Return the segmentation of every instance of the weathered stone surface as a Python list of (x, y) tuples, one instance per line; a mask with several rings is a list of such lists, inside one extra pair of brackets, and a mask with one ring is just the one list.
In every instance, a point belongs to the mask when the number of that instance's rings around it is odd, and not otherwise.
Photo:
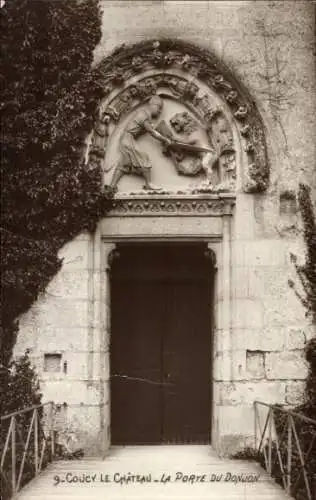
[(235, 299), (249, 299), (249, 298), (253, 299), (262, 295), (261, 290), (257, 290), (258, 293), (250, 295), (249, 290), (250, 281), (254, 281), (256, 278), (254, 271), (250, 267), (244, 266), (234, 266), (232, 270), (232, 279)]
[(87, 239), (75, 239), (65, 245), (59, 252), (59, 256), (63, 261), (63, 270), (66, 271), (77, 269), (80, 270), (88, 269), (92, 267), (92, 263), (90, 260), (90, 251), (89, 253), (91, 243)]
[[(264, 368), (262, 360), (262, 355), (257, 353), (253, 356), (251, 360), (249, 359), (248, 350), (236, 349), (236, 344), (233, 344), (233, 349), (230, 356), (231, 360), (231, 381), (240, 381), (256, 379), (262, 379), (264, 376)], [(261, 362), (259, 361), (261, 356)]]
[(264, 377), (265, 373), (264, 360), (264, 352), (262, 351), (253, 351), (247, 350), (246, 353), (246, 368), (247, 372), (253, 376), (253, 378), (260, 378)]
[(305, 262), (305, 249), (303, 239), (299, 238), (298, 238), (293, 241), (294, 240), (284, 240), (283, 244), (284, 246), (286, 257), (286, 261), (289, 271), (291, 271), (294, 278), (295, 274), (295, 270), (292, 262), (291, 261), (291, 254), (294, 254), (297, 258), (297, 262), (300, 266), (301, 265)]
[[(313, 44), (314, 38), (314, 7), (311, 2), (217, 2), (201, 2), (198, 7), (192, 2), (116, 2), (101, 1), (104, 13), (103, 38), (95, 53), (96, 62), (119, 45), (162, 36), (179, 37), (215, 52), (248, 89), (259, 107), (267, 132), (268, 154), (271, 171), (271, 190), (264, 195), (245, 195), (238, 192), (234, 214), (225, 227), (220, 217), (147, 217), (132, 218), (107, 217), (100, 224), (100, 232), (108, 241), (112, 238), (166, 240), (211, 240), (217, 248), (218, 269), (214, 337), (214, 399), (223, 406), (214, 409), (214, 445), (222, 444), (227, 452), (253, 439), (253, 399), (269, 402), (296, 404), (300, 399), (306, 374), (306, 364), (299, 350), (313, 333), (306, 323), (303, 309), (287, 285), (287, 278), (297, 279), (290, 258), (290, 252), (297, 254), (301, 262), (304, 249), (299, 239), (280, 231), (279, 195), (281, 189), (304, 180), (315, 186), (314, 164), (315, 154), (315, 85)], [(64, 261), (62, 270), (50, 284), (47, 291), (20, 321), (20, 332), (14, 354), (22, 354), (29, 346), (42, 379), (44, 352), (62, 352), (67, 360), (68, 374), (55, 374), (42, 385), (45, 398), (73, 404), (98, 405), (86, 411), (75, 406), (66, 431), (71, 435), (83, 433), (80, 438), (86, 448), (97, 448), (96, 443), (101, 443), (100, 404), (104, 412), (102, 422), (109, 426), (109, 405), (102, 405), (110, 400), (108, 337), (105, 321), (110, 317), (109, 300), (110, 285), (105, 274), (98, 273), (98, 267), (105, 254), (96, 240), (93, 254), (91, 235), (84, 233), (68, 244), (59, 252)], [(100, 396), (100, 387), (93, 389), (99, 378), (104, 381), (104, 396)], [(88, 271), (97, 264), (97, 272), (89, 282)], [(237, 182), (240, 189), (243, 166), (240, 161)], [(89, 380), (77, 381), (88, 374)], [(273, 80), (277, 70), (281, 73)]]
[[(254, 237), (255, 232), (254, 209), (254, 199), (246, 195), (247, 194), (240, 193), (238, 197), (238, 204), (235, 210), (236, 219), (234, 220), (232, 233), (236, 239), (243, 241), (252, 240)], [(242, 220), (244, 224), (236, 224), (236, 222)]]
[[(229, 434), (223, 435), (219, 441), (219, 445), (216, 451), (220, 457), (231, 457), (239, 451), (244, 451), (245, 449), (254, 448), (254, 438), (253, 434), (248, 434), (248, 435), (244, 433), (240, 434)], [(248, 432), (251, 432), (250, 428)]]
[(292, 301), (293, 297), (293, 293), (288, 284), (289, 274), (289, 270), (287, 266), (280, 267), (271, 265), (263, 266), (245, 266), (234, 266), (232, 271), (233, 275), (234, 289), (234, 294), (236, 298), (246, 298), (255, 299), (262, 298), (279, 300), (281, 296), (287, 295), (287, 300)]
[(66, 351), (70, 352), (85, 351), (87, 347), (87, 329), (85, 326), (72, 328), (56, 327), (54, 325), (50, 325), (38, 331), (37, 349), (42, 352), (51, 352), (58, 348), (62, 352)]
[(264, 313), (262, 305), (259, 300), (243, 299), (236, 299), (233, 304), (234, 305), (232, 317), (232, 324), (233, 328), (260, 328), (263, 323), (263, 313)]
[(268, 266), (261, 269), (257, 268), (257, 273), (261, 276), (263, 284), (263, 295), (266, 297), (278, 299), (285, 294), (289, 294), (291, 291), (288, 284), (288, 269), (286, 266), (278, 268)]
[(302, 351), (288, 351), (290, 352), (271, 353), (267, 353), (265, 357), (265, 361), (266, 375), (268, 379), (279, 379), (283, 380), (290, 379), (305, 379), (307, 374), (307, 365), (302, 353)]
[(231, 357), (230, 352), (225, 351), (223, 352), (219, 352), (215, 353), (213, 361), (213, 380), (216, 381), (231, 380), (232, 376), (232, 368)]
[(64, 354), (63, 359), (67, 364), (67, 380), (85, 380), (88, 378), (87, 367), (87, 352), (83, 351), (84, 352), (73, 352), (69, 352)]
[(297, 325), (306, 323), (305, 313), (303, 308), (298, 301), (293, 303), (293, 297), (289, 300), (289, 295), (282, 297), (277, 300), (266, 299), (262, 301), (262, 305), (264, 310), (263, 315), (264, 327), (281, 327), (287, 325)]
[(283, 328), (275, 327), (266, 328), (254, 328), (234, 329), (233, 338), (234, 346), (238, 346), (239, 349), (248, 349), (251, 351), (283, 351), (285, 340), (285, 332)]
[(233, 349), (235, 350), (228, 351), (216, 352), (215, 354), (213, 370), (213, 378), (217, 381), (247, 381), (260, 380), (265, 378), (265, 363), (264, 361), (265, 351), (252, 351), (245, 349)]
[(120, 220), (119, 225), (117, 217), (109, 217), (101, 221), (101, 225), (102, 233), (106, 235), (110, 234), (117, 237), (121, 236), (133, 238), (154, 237), (171, 237), (175, 235), (190, 237), (192, 238), (203, 235), (206, 237), (211, 234), (220, 236), (222, 232), (222, 226), (220, 218), (215, 218), (209, 219), (205, 217), (200, 219), (192, 217), (188, 218), (184, 217), (179, 218), (175, 217), (167, 217), (166, 219), (157, 217), (153, 218), (149, 217), (139, 218), (136, 222), (133, 218), (126, 217)]
[(281, 404), (285, 402), (285, 390), (286, 386), (285, 382), (273, 381), (256, 381), (252, 382), (246, 381), (245, 382), (239, 381), (240, 382), (224, 383), (219, 384), (218, 391), (218, 399), (217, 404), (224, 405), (250, 405), (255, 401), (262, 401), (269, 404), (277, 403)]
[(73, 452), (79, 449), (85, 449), (87, 455), (94, 454), (97, 450), (100, 454), (100, 439), (101, 435), (100, 422), (100, 408), (94, 404), (70, 405), (60, 407), (56, 413), (58, 443), (63, 444), (68, 450)]
[(286, 383), (286, 395), (285, 400), (287, 404), (296, 406), (297, 405), (301, 404), (304, 400), (305, 381), (291, 381)]
[(227, 404), (225, 405), (217, 406), (216, 413), (218, 420), (219, 428), (222, 435), (228, 434), (231, 435), (252, 435), (254, 430), (253, 406), (245, 404), (233, 405)]
[(69, 405), (78, 405), (79, 408), (81, 404), (94, 405), (99, 405), (100, 399), (99, 387), (97, 385), (88, 387), (85, 381), (75, 380), (69, 381), (65, 379), (63, 380), (43, 380), (41, 383), (45, 396), (44, 401), (53, 401), (57, 404), (67, 403)]
[(285, 265), (286, 261), (283, 242), (279, 239), (264, 239), (260, 240), (236, 240), (233, 244), (233, 248), (234, 262), (239, 266), (255, 267), (260, 266), (275, 266), (282, 267)]
[(297, 326), (299, 327), (286, 327), (285, 330), (286, 335), (285, 336), (285, 346), (287, 350), (291, 350), (304, 349), (305, 346), (308, 339), (308, 328), (301, 327)]
[(89, 271), (85, 270), (74, 270), (70, 271), (62, 271), (57, 274), (52, 280), (49, 284), (46, 290), (45, 295), (50, 296), (57, 298), (68, 299), (88, 299), (89, 287)]
[[(65, 384), (65, 388), (70, 386), (68, 385), (75, 381), (80, 381), (86, 383), (88, 380), (88, 367), (89, 355), (94, 356), (94, 353), (90, 353), (85, 351), (72, 351), (69, 347), (65, 352), (55, 348), (44, 352), (36, 351), (35, 354), (30, 353), (31, 360), (40, 376), (41, 380), (48, 382), (51, 381), (59, 381)], [(59, 370), (55, 371), (45, 368), (45, 355), (54, 355), (56, 354), (60, 356)], [(95, 373), (95, 379), (99, 378), (98, 373)], [(100, 352), (96, 355), (100, 358)], [(97, 364), (100, 364), (99, 359)]]
[(73, 300), (51, 297), (37, 303), (27, 314), (29, 326), (40, 330), (53, 326), (61, 328), (66, 328), (87, 327), (88, 309), (88, 304), (87, 300), (79, 300), (81, 299)]
[(231, 343), (230, 345), (232, 335), (231, 334), (230, 330), (222, 329), (216, 329), (216, 334), (212, 335), (214, 336), (213, 345), (215, 353), (220, 352), (226, 351), (231, 349)]

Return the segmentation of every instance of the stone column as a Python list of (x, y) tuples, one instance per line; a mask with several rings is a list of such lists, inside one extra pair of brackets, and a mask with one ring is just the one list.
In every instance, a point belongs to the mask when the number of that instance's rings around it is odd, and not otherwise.
[(224, 375), (224, 379), (231, 380), (232, 378), (232, 361), (231, 357), (232, 341), (231, 335), (232, 335), (231, 329), (232, 321), (232, 310), (231, 297), (232, 293), (231, 286), (232, 286), (231, 279), (231, 246), (230, 223), (231, 216), (224, 215), (223, 220), (223, 229), (222, 252), (222, 300), (220, 312), (221, 312), (220, 321), (220, 328), (222, 331), (221, 351), (227, 352), (228, 356), (224, 357), (225, 361)]
[(110, 355), (109, 351), (111, 318), (110, 317), (110, 270), (112, 261), (115, 254), (116, 245), (112, 242), (104, 242), (101, 246), (100, 267), (101, 271), (100, 276), (100, 296), (101, 300), (100, 317), (100, 370), (99, 374), (100, 384), (100, 427), (102, 438), (102, 448), (104, 456), (110, 447)]
[(212, 261), (211, 272), (212, 273), (211, 280), (212, 286), (213, 284), (211, 311), (210, 310), (211, 318), (212, 332), (210, 332), (211, 352), (212, 359), (210, 360), (211, 374), (211, 381), (212, 387), (210, 387), (212, 399), (212, 421), (210, 421), (212, 438), (212, 444), (216, 449), (216, 444), (218, 440), (218, 421), (215, 402), (214, 399), (217, 389), (214, 374), (215, 357), (218, 340), (217, 317), (216, 304), (219, 299), (219, 293), (220, 289), (219, 285), (219, 281), (222, 277), (218, 272), (218, 262), (220, 258), (221, 244), (220, 242), (209, 242), (207, 243), (209, 257)]
[(96, 358), (96, 354), (99, 350), (98, 341), (100, 325), (100, 303), (101, 299), (100, 294), (100, 278), (101, 266), (100, 262), (101, 240), (100, 230), (98, 226), (95, 232), (89, 243), (88, 258), (88, 268), (89, 272), (88, 283), (88, 320), (87, 343), (87, 373), (88, 387), (91, 387), (98, 378), (97, 373)]
[(212, 430), (212, 443), (219, 455), (225, 454), (225, 437), (224, 439), (225, 430), (223, 427), (221, 402), (222, 398), (221, 393), (222, 382), (232, 380), (232, 293), (231, 289), (232, 285), (231, 276), (231, 214), (224, 214), (222, 218), (222, 242), (215, 244), (209, 244), (214, 251), (214, 245), (216, 245), (217, 265), (217, 274), (216, 278), (214, 299), (215, 317), (213, 349), (213, 408), (212, 417), (213, 421)]

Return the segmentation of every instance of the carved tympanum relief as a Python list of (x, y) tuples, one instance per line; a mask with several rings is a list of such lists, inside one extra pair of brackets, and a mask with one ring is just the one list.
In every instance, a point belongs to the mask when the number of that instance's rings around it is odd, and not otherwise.
[(235, 192), (237, 176), (241, 176), (243, 189), (248, 192), (261, 191), (266, 188), (268, 180), (264, 136), (260, 117), (252, 102), (222, 74), (213, 59), (203, 51), (179, 42), (162, 41), (144, 44), (120, 51), (104, 62), (104, 98), (101, 103), (90, 146), (89, 159), (91, 166), (101, 163), (105, 174), (105, 182), (121, 190), (127, 176), (137, 180), (138, 189), (145, 188), (146, 192), (167, 191), (176, 192), (177, 188), (195, 192)]
[[(215, 107), (210, 103), (211, 98), (202, 90), (202, 97), (199, 87), (176, 76), (165, 74), (158, 74), (144, 79), (119, 93), (104, 107), (93, 141), (97, 143), (102, 133), (103, 141), (108, 140), (109, 134), (103, 129), (112, 122), (112, 132), (116, 129), (116, 139), (114, 132), (112, 144), (108, 144), (109, 153), (105, 159), (105, 170), (112, 171), (105, 180), (114, 187), (118, 187), (122, 177), (126, 175), (142, 176), (144, 182), (143, 189), (153, 191), (169, 188), (164, 176), (160, 175), (162, 182), (158, 185), (153, 184), (153, 178), (159, 178), (158, 173), (168, 172), (175, 177), (173, 187), (184, 188), (201, 192), (230, 191), (235, 190), (236, 168), (236, 152), (234, 146), (232, 126), (225, 116), (224, 110)], [(191, 178), (185, 185), (179, 178)], [(141, 90), (140, 95), (135, 92), (140, 86)], [(144, 100), (144, 92), (148, 94)]]

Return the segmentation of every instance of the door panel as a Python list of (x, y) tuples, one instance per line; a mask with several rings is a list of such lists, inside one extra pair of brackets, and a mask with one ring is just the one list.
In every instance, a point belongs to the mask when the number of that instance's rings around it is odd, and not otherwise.
[(111, 282), (111, 422), (112, 444), (144, 444), (168, 442), (187, 443), (209, 443), (211, 396), (211, 337), (211, 293), (209, 263), (205, 261), (204, 253), (185, 249), (168, 247), (160, 249), (156, 247), (126, 250), (116, 264)]
[(167, 323), (163, 343), (163, 358), (164, 376), (172, 385), (164, 387), (164, 417), (163, 438), (165, 442), (200, 443), (209, 442), (210, 416), (210, 359), (210, 310), (208, 306), (208, 288), (205, 281), (180, 281), (171, 283), (169, 287)]
[(112, 444), (127, 444), (156, 443), (161, 441), (162, 404), (161, 381), (161, 334), (162, 326), (160, 320), (163, 316), (160, 310), (163, 305), (161, 287), (157, 286), (153, 287), (151, 283), (146, 281), (134, 282), (125, 281), (114, 283), (112, 292), (113, 298), (111, 349), (111, 422)]

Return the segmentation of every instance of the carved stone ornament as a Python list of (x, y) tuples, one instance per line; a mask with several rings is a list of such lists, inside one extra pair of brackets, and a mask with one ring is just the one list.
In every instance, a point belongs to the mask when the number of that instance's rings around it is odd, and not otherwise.
[(207, 248), (205, 251), (205, 257), (211, 261), (214, 271), (217, 271), (218, 269), (217, 264), (217, 260), (215, 251), (210, 248)]
[(176, 194), (168, 193), (160, 194), (156, 193), (149, 196), (148, 195), (118, 196), (114, 202), (110, 215), (120, 217), (125, 216), (142, 217), (146, 216), (153, 217), (179, 216), (220, 217), (224, 215), (232, 215), (235, 202), (233, 196), (219, 196), (212, 194), (205, 195), (197, 194)]
[[(245, 192), (262, 192), (268, 187), (269, 172), (263, 123), (258, 111), (247, 91), (233, 79), (229, 71), (207, 51), (182, 41), (164, 39), (160, 41), (150, 41), (119, 49), (101, 63), (105, 96), (100, 106), (89, 148), (88, 159), (91, 168), (100, 165), (105, 173), (111, 172), (109, 182), (116, 188), (123, 176), (131, 174), (143, 177), (145, 189), (155, 193), (163, 186), (155, 186), (152, 182), (152, 172), (158, 168), (163, 169), (164, 162), (168, 162), (168, 167), (180, 178), (195, 178), (201, 181), (192, 188), (192, 192), (206, 193), (215, 192), (235, 192), (238, 175)], [(150, 151), (160, 151), (160, 159), (156, 160)], [(149, 141), (147, 151), (143, 141), (144, 137)], [(112, 155), (111, 148), (116, 151)]]

